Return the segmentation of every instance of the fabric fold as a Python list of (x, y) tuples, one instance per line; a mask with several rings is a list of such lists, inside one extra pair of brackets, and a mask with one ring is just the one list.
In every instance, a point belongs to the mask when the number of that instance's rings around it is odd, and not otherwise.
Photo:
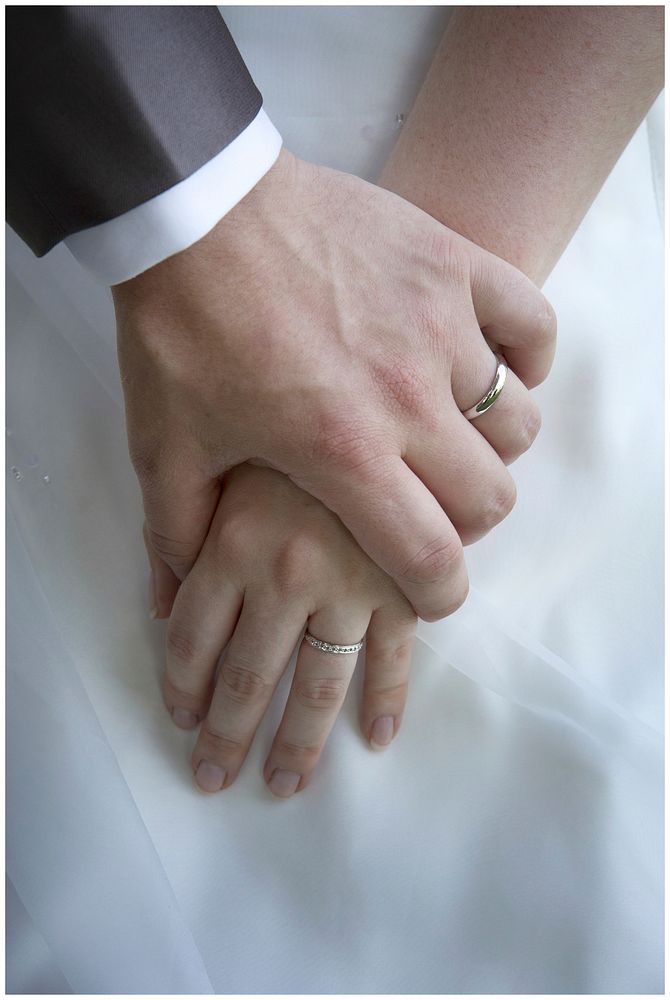
[(10, 707), (7, 720), (7, 872), (20, 899), (75, 993), (210, 993), (214, 991), (188, 927), (184, 923), (163, 868), (93, 708), (65, 650), (23, 546), (10, 507), (7, 532), (7, 550), (12, 572), (7, 611), (7, 702)]

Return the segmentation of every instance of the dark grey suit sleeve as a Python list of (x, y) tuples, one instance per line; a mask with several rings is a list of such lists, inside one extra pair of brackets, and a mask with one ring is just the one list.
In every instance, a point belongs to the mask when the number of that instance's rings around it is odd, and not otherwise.
[(6, 204), (8, 222), (38, 256), (71, 234), (116, 217), (182, 181), (234, 140), (257, 115), (263, 101), (216, 7), (80, 6), (15, 6), (6, 8), (7, 80)]

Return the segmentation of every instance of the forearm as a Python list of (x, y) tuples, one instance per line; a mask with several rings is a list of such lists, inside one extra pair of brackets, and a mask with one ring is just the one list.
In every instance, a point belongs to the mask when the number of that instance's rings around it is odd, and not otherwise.
[(540, 285), (547, 278), (617, 159), (663, 86), (663, 7), (541, 7), (463, 7), (455, 11), (404, 129), (380, 177), (379, 184), (405, 197), (453, 229), (520, 268)]

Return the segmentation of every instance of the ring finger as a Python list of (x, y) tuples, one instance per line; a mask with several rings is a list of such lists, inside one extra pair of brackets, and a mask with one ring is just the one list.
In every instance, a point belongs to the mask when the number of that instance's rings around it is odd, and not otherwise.
[(246, 757), (257, 728), (271, 700), (274, 691), (289, 661), (304, 625), (306, 614), (304, 608), (296, 606), (292, 608), (271, 599), (268, 594), (257, 595), (247, 590), (241, 613), (221, 666), (207, 716), (202, 725), (191, 759), (197, 785), (205, 792), (216, 792), (231, 785), (235, 780)]
[[(324, 651), (313, 646), (305, 640), (300, 647), (294, 676), (284, 713), (264, 768), (264, 777), (274, 795), (281, 798), (287, 798), (306, 787), (343, 703), (357, 662), (358, 652), (345, 654)], [(341, 645), (354, 645), (365, 635), (370, 619), (370, 611), (363, 612), (360, 607), (344, 607), (316, 612), (309, 620), (308, 632), (318, 640)]]
[[(485, 438), (498, 454), (505, 464), (509, 465), (529, 449), (538, 433), (541, 425), (541, 419), (539, 407), (524, 385), (512, 370), (508, 368), (503, 388), (499, 396), (488, 410), (470, 421), (478, 432)], [(470, 395), (470, 403), (463, 406), (463, 411), (478, 403), (488, 391), (492, 384), (497, 369), (498, 361), (491, 351), (489, 357), (479, 365), (478, 385), (483, 388), (479, 397), (474, 399)]]
[[(530, 447), (539, 431), (541, 422), (539, 407), (524, 384), (508, 366), (504, 387), (499, 396), (489, 409), (469, 422), (491, 445), (505, 464), (510, 464)], [(498, 362), (493, 351), (478, 329), (466, 354), (460, 356), (452, 371), (452, 390), (457, 406), (462, 413), (479, 403), (489, 390), (496, 374)]]

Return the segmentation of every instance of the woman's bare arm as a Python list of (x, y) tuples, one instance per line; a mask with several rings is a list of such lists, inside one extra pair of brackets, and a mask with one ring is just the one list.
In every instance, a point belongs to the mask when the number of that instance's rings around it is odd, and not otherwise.
[(379, 181), (466, 237), (520, 268), (540, 285), (546, 279), (625, 146), (663, 86), (663, 45), (664, 11), (662, 6), (626, 7), (465, 7), (455, 10), (425, 82)]

